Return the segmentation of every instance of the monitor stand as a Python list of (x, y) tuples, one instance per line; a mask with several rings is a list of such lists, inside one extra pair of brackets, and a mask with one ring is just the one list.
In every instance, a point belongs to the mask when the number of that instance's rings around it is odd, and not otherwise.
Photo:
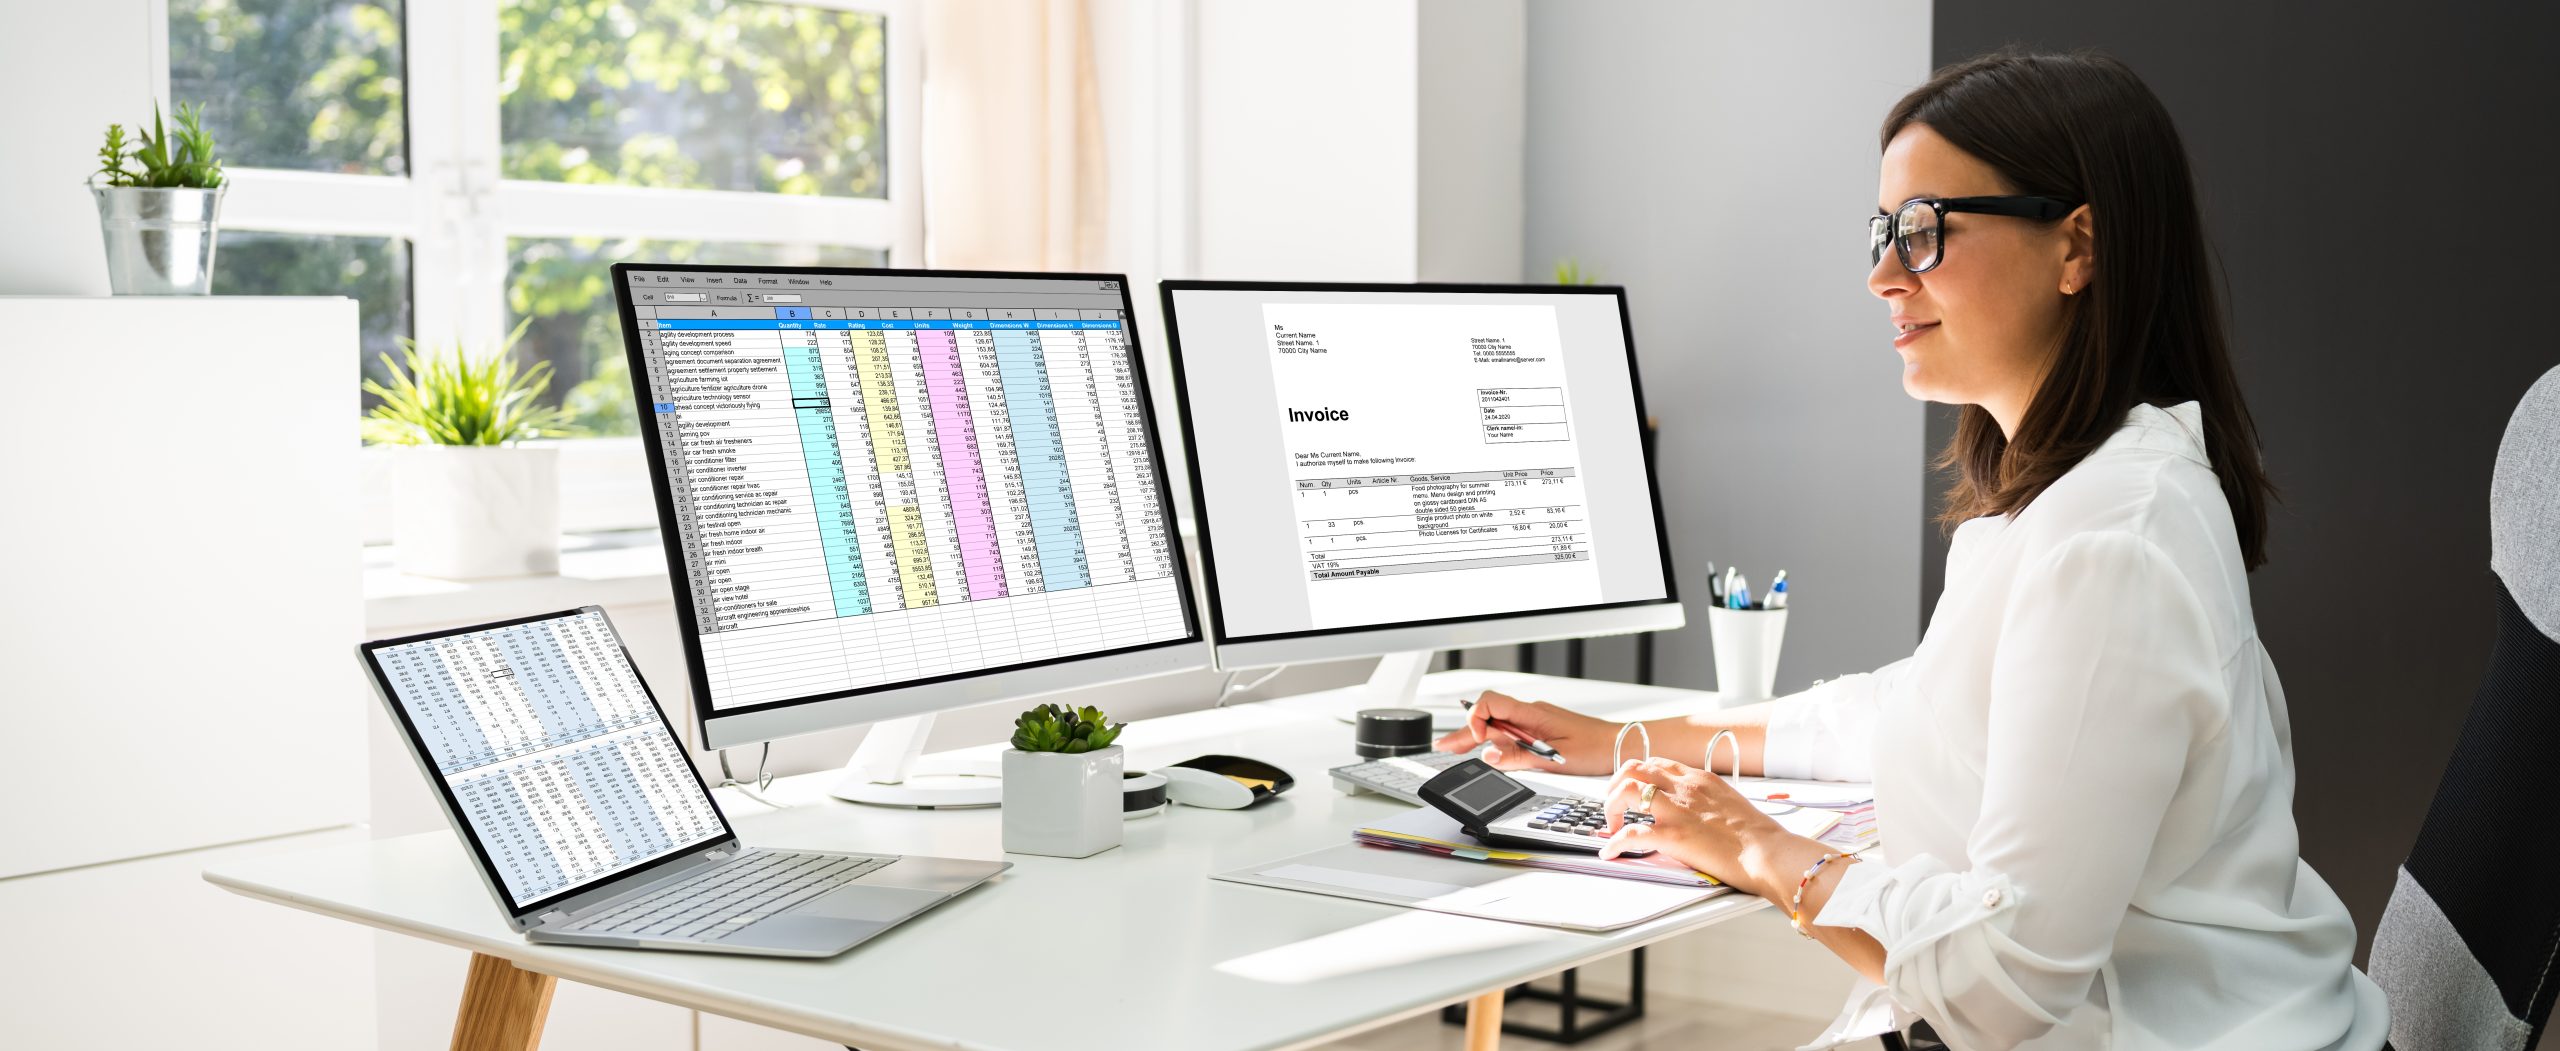
[(1365, 686), (1355, 689), (1351, 703), (1336, 713), (1341, 722), (1355, 722), (1357, 711), (1375, 708), (1414, 708), (1430, 713), (1434, 732), (1446, 732), (1465, 727), (1468, 715), (1460, 700), (1472, 700), (1478, 690), (1428, 694), (1420, 689), (1421, 679), (1428, 673), (1437, 651), (1421, 650), (1386, 654), (1382, 657)]
[(844, 768), (844, 776), (830, 791), (836, 798), (873, 805), (928, 809), (1000, 806), (1001, 800), (1001, 760), (994, 757), (978, 759), (926, 758), (922, 754), (935, 717), (931, 714), (882, 721), (871, 726)]

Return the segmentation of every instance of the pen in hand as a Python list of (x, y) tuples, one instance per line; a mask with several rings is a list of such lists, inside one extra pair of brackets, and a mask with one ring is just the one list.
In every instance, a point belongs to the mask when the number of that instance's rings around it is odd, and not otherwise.
[[(1488, 716), (1486, 722), (1488, 726), (1510, 737), (1529, 752), (1554, 763), (1561, 765), (1566, 761), (1557, 750), (1504, 720)], [(1462, 698), (1460, 702), (1463, 708), (1470, 710), (1474, 707), (1474, 698)]]

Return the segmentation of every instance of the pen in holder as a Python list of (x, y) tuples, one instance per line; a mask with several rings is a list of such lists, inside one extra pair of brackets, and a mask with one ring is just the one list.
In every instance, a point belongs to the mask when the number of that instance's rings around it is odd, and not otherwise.
[(1734, 609), (1712, 605), (1707, 609), (1718, 691), (1727, 704), (1752, 702), (1772, 698), (1789, 609)]

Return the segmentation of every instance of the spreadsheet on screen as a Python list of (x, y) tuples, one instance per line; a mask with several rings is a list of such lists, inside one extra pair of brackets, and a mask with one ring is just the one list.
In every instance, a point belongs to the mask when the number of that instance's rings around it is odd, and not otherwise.
[(1144, 403), (1145, 390), (1117, 283), (1077, 280), (631, 270), (629, 278), (649, 426), (658, 442), (711, 708), (731, 710), (1178, 640), (1192, 635)]
[(393, 700), (401, 707), (461, 816), (499, 871), (513, 903), (522, 905), (713, 839), (726, 830), (679, 744), (657, 711), (602, 613), (590, 611), (372, 649)]

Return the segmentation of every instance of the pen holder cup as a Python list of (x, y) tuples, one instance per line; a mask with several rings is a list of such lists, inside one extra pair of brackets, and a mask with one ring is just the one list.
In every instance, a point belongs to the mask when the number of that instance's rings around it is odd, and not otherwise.
[(1789, 609), (1740, 610), (1711, 606), (1707, 609), (1718, 692), (1727, 704), (1752, 702), (1772, 698)]

